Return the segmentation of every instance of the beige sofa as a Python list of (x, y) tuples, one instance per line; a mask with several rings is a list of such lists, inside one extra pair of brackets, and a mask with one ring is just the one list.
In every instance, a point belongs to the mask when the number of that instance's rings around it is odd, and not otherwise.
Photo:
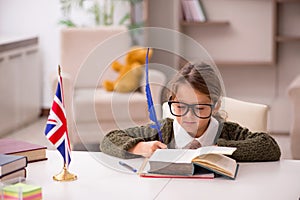
[(299, 74), (292, 82), (289, 86), (288, 91), (289, 97), (291, 101), (292, 111), (292, 116), (293, 114), (292, 121), (290, 130), (291, 146), (291, 151), (293, 159), (300, 159), (300, 76)]
[[(144, 92), (144, 81), (140, 83), (141, 88), (140, 92), (124, 93), (107, 92), (101, 86), (102, 81), (105, 79), (113, 80), (118, 74), (112, 70), (109, 65), (104, 65), (102, 61), (110, 57), (112, 51), (118, 51), (119, 47), (125, 49), (130, 47), (130, 37), (125, 34), (127, 28), (121, 27), (103, 27), (98, 28), (89, 28), (79, 29), (75, 28), (65, 29), (61, 31), (61, 64), (63, 71), (63, 82), (65, 97), (65, 104), (67, 116), (69, 133), (74, 151), (84, 149), (91, 150), (99, 150), (99, 143), (107, 132), (113, 129), (125, 128), (138, 125), (144, 124), (149, 122), (146, 99)], [(162, 90), (165, 84), (166, 78), (164, 74), (157, 70), (149, 69), (149, 78), (153, 95), (153, 101), (157, 108), (161, 108), (160, 102)], [(115, 44), (113, 43), (119, 39), (111, 36), (116, 37), (121, 34), (122, 39)], [(157, 109), (157, 113), (159, 118), (161, 117), (161, 109)], [(57, 81), (53, 81), (53, 88), (55, 88)], [(103, 51), (103, 46), (107, 46), (102, 53), (101, 47)], [(109, 39), (112, 41), (110, 45)]]

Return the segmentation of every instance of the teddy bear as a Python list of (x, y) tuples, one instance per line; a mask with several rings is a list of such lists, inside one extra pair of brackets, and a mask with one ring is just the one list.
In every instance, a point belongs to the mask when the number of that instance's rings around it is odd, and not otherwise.
[[(118, 61), (114, 61), (111, 65), (112, 69), (120, 74), (118, 76), (115, 81), (105, 80), (103, 82), (103, 87), (108, 91), (114, 91), (122, 93), (126, 93), (135, 91), (140, 85), (140, 82), (143, 76), (144, 69), (144, 65), (146, 61), (147, 48), (139, 47), (132, 47), (129, 51), (125, 57), (125, 63), (123, 64)], [(149, 51), (149, 59), (151, 58), (153, 50), (151, 48)]]

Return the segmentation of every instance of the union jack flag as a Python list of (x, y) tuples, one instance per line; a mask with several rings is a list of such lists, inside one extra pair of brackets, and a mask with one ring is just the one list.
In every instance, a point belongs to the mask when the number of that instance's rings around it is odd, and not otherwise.
[(69, 137), (68, 138), (67, 122), (66, 115), (64, 107), (64, 100), (62, 83), (62, 79), (59, 71), (59, 78), (56, 92), (50, 112), (46, 126), (45, 130), (45, 134), (46, 136), (55, 146), (62, 156), (64, 160), (64, 163), (68, 166), (71, 160), (70, 153), (71, 151)]

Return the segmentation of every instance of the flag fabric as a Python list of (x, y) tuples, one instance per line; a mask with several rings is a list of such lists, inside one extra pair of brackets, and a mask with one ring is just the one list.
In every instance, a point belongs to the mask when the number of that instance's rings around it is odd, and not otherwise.
[(64, 160), (64, 163), (68, 166), (71, 160), (70, 153), (71, 151), (70, 144), (67, 127), (67, 122), (65, 110), (64, 105), (64, 99), (63, 92), (62, 79), (59, 72), (59, 78), (56, 92), (47, 122), (45, 130), (45, 134), (48, 139), (51, 143), (55, 145), (55, 146), (62, 156)]
[(146, 81), (145, 89), (147, 100), (148, 109), (149, 115), (150, 120), (154, 122), (154, 123), (151, 127), (156, 129), (158, 131), (159, 139), (162, 143), (163, 141), (162, 134), (160, 128), (161, 130), (161, 126), (158, 120), (157, 119), (155, 108), (153, 102), (152, 96), (149, 84), (149, 71), (148, 67), (149, 59), (149, 49), (150, 51), (149, 47), (147, 50), (146, 59), (145, 73)]

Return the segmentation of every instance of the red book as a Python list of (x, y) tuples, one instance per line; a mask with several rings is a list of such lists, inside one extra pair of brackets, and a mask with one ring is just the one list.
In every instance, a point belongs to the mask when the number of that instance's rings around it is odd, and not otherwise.
[(140, 177), (147, 178), (181, 178), (198, 179), (214, 179), (215, 176), (214, 173), (197, 174), (193, 175), (174, 175), (162, 174), (146, 173), (142, 173), (141, 172)]
[(0, 154), (15, 155), (19, 155), (28, 157), (27, 158), (28, 162), (33, 162), (37, 161), (46, 160), (46, 151), (47, 147), (36, 144), (35, 144), (28, 142), (19, 140), (4, 138), (6, 139), (0, 139)]

